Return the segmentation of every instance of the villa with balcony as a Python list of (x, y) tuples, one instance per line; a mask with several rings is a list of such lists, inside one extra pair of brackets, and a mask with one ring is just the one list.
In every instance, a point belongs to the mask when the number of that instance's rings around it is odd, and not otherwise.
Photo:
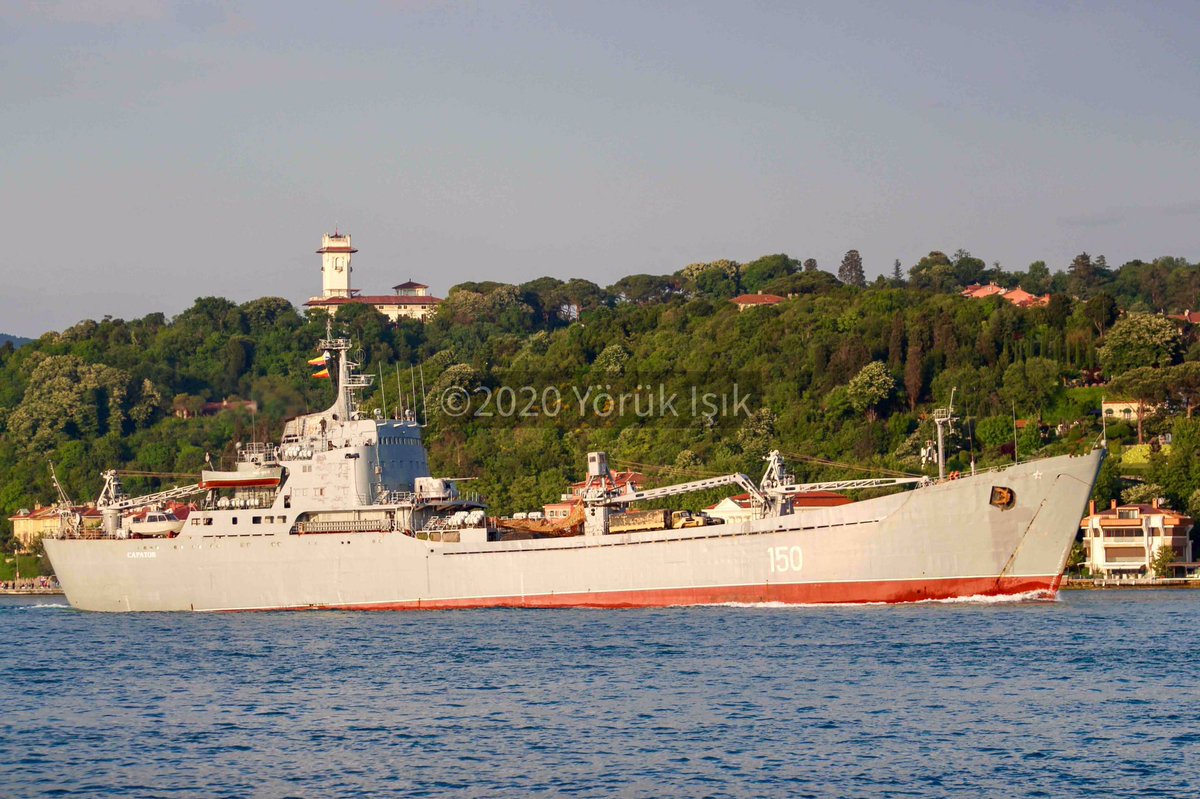
[(1082, 521), (1083, 543), (1087, 551), (1087, 565), (1092, 574), (1099, 577), (1136, 577), (1151, 576), (1150, 563), (1161, 546), (1171, 547), (1177, 552), (1173, 571), (1186, 573), (1198, 565), (1192, 562), (1192, 548), (1189, 536), (1193, 520), (1185, 514), (1161, 507), (1158, 503), (1118, 505), (1115, 499), (1109, 509), (1097, 511), (1095, 501), (1090, 502), (1088, 515)]

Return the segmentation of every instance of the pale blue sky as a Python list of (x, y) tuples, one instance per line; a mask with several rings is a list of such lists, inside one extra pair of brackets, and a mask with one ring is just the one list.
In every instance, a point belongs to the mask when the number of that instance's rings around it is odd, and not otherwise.
[(833, 270), (847, 248), (859, 248), (871, 276), (935, 249), (964, 249), (1013, 269), (1040, 258), (1061, 269), (1082, 249), (1119, 262), (1168, 254), (1200, 259), (1199, 6), (1193, 3), (485, 3), (470, 7), (429, 1), (354, 3), (314, 10), (303, 4), (181, 3), (164, 0), (5, 3), (0, 9), (0, 214), (8, 250), (0, 268), (0, 332), (34, 335), (89, 317), (176, 313), (204, 294), (243, 300), (273, 293), (299, 302), (319, 289), (317, 246), (336, 222), (355, 236), (355, 286), (375, 292), (412, 277), (440, 293), (464, 280), (581, 276), (603, 284), (634, 272), (669, 273), (691, 262), (785, 251)]

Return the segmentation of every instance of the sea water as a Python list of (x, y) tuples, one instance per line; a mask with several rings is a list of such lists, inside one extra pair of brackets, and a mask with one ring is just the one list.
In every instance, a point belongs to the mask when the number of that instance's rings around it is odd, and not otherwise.
[(1196, 638), (1200, 591), (1068, 591), (1056, 601), (922, 603), (903, 606), (829, 607), (700, 607), (645, 610), (495, 610), (389, 613), (98, 614), (77, 612), (48, 597), (0, 597), (0, 796), (404, 796), (1057, 797), (1200, 796), (1200, 658)]

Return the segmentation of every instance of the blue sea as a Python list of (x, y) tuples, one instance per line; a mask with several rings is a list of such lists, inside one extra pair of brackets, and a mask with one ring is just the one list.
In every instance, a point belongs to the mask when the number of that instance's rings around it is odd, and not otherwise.
[(411, 796), (738, 797), (1197, 797), (1200, 790), (1200, 661), (1196, 635), (1200, 590), (1064, 592), (1057, 601), (955, 602), (892, 606), (824, 607), (725, 606), (644, 610), (488, 610), (408, 613), (92, 614), (71, 610), (55, 597), (0, 597), (0, 796), (261, 797)]

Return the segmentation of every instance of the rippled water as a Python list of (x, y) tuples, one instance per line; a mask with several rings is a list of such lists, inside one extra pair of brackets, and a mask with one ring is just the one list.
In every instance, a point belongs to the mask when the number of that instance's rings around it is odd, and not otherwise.
[(406, 613), (84, 614), (40, 598), (0, 598), (0, 795), (234, 796), (785, 796), (1200, 796), (1200, 682), (1195, 636), (1200, 591), (1110, 592), (1066, 592), (1058, 602), (960, 603), (831, 608), (713, 607), (623, 611), (469, 611)]

